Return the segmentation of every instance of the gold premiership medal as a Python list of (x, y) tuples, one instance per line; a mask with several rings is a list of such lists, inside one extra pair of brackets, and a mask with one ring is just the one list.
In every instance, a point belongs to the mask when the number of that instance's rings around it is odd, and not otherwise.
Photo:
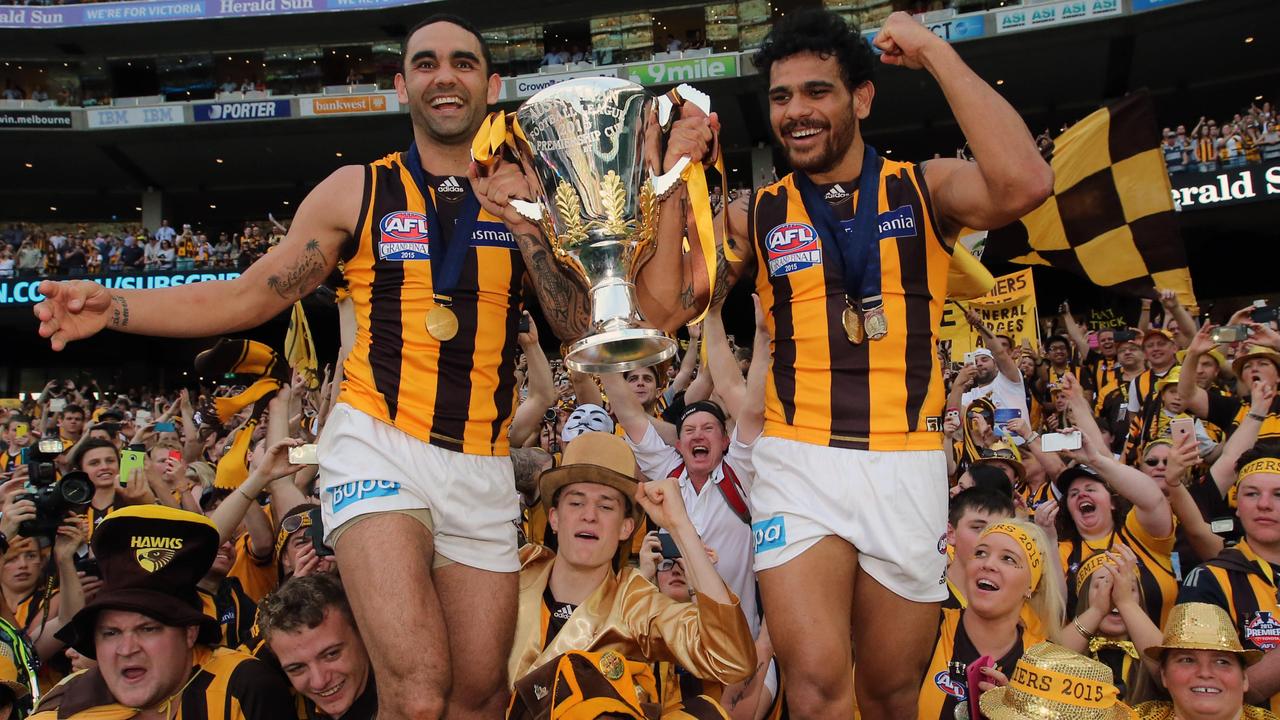
[(425, 325), (427, 332), (434, 338), (441, 342), (447, 342), (456, 336), (459, 326), (457, 316), (451, 309), (441, 306), (434, 306), (427, 312)]
[(887, 319), (882, 306), (866, 311), (864, 316), (865, 328), (867, 336), (872, 340), (878, 340), (882, 338), (886, 335), (888, 330)]
[(617, 681), (622, 677), (625, 671), (625, 664), (621, 654), (611, 650), (605, 652), (600, 658), (598, 662), (598, 667), (602, 674), (610, 681)]
[(849, 341), (854, 344), (859, 344), (864, 340), (865, 336), (861, 314), (851, 306), (847, 306), (842, 314), (842, 323)]

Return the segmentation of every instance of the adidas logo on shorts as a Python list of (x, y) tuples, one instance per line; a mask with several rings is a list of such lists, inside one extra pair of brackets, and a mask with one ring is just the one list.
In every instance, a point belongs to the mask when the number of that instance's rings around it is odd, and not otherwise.
[(464, 189), (454, 176), (449, 176), (437, 187), (437, 191), (443, 193), (459, 193), (464, 191)]

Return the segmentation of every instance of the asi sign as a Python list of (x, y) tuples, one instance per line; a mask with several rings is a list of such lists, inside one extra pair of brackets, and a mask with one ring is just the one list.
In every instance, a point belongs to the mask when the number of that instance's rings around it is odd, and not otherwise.
[(634, 82), (644, 85), (662, 85), (701, 80), (737, 77), (739, 56), (735, 54), (723, 54), (696, 58), (659, 62), (631, 64), (625, 68), (624, 75)]
[(196, 122), (212, 122), (287, 118), (291, 116), (289, 100), (266, 100), (264, 101), (244, 101), (193, 105), (193, 117)]
[(1016, 32), (1055, 25), (1095, 19), (1107, 16), (1121, 15), (1120, 0), (1068, 0), (1070, 1), (1027, 6), (1013, 10), (996, 13), (996, 33)]

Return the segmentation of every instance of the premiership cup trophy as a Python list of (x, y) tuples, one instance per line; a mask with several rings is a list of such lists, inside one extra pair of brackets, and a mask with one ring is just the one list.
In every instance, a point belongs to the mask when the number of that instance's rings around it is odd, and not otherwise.
[[(660, 200), (675, 183), (690, 160), (685, 157), (661, 177), (647, 166), (646, 157), (661, 155), (651, 144), (661, 141), (661, 129), (673, 116), (673, 103), (669, 96), (654, 97), (638, 84), (616, 78), (601, 77), (569, 80), (544, 89), (525, 101), (516, 114), (514, 148), (527, 175), (536, 178), (536, 199), (531, 203), (515, 200), (511, 204), (525, 217), (539, 224), (558, 261), (577, 274), (589, 290), (592, 317), (589, 333), (569, 346), (564, 360), (571, 369), (587, 373), (622, 372), (655, 364), (674, 356), (677, 341), (658, 329), (647, 328), (637, 306), (634, 283), (637, 272), (655, 249)], [(684, 85), (682, 99), (710, 107), (705, 94)]]

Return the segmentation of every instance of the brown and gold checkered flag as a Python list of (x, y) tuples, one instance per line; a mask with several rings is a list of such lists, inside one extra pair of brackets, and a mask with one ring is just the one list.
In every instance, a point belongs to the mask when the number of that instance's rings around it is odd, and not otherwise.
[(1031, 265), (1045, 265), (1073, 272), (1104, 288), (1151, 297), (1156, 288), (1175, 290), (1184, 306), (1195, 305), (1190, 275), (1174, 212), (1169, 179), (1159, 146), (1159, 135), (1149, 94), (1139, 91), (1089, 115), (1055, 139), (1051, 164), (1055, 172), (1054, 193), (1042, 205), (1017, 222), (988, 233), (982, 258)]

